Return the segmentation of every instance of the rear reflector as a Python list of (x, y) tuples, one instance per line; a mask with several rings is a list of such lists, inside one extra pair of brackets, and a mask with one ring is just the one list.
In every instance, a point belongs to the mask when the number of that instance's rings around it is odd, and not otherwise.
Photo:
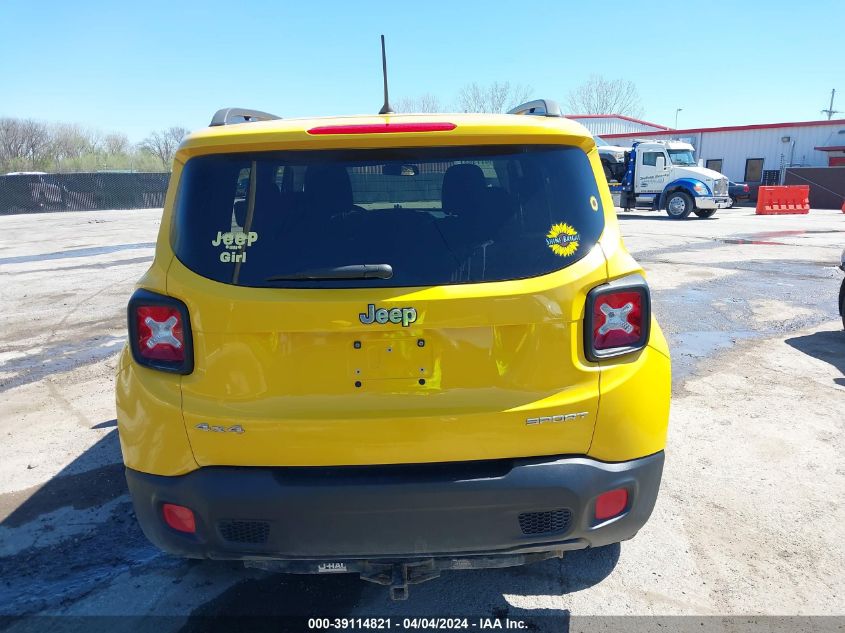
[(308, 130), (308, 134), (317, 135), (344, 134), (368, 134), (391, 133), (408, 133), (450, 131), (455, 129), (456, 125), (452, 123), (441, 122), (439, 123), (392, 123), (336, 125), (314, 127)]
[(626, 489), (622, 488), (605, 492), (596, 499), (595, 508), (595, 518), (598, 520), (605, 520), (616, 516), (620, 514), (626, 509), (628, 502), (628, 493)]
[(186, 507), (178, 505), (165, 503), (162, 507), (163, 517), (167, 525), (175, 530), (186, 533), (196, 533), (196, 524), (194, 514), (192, 510)]

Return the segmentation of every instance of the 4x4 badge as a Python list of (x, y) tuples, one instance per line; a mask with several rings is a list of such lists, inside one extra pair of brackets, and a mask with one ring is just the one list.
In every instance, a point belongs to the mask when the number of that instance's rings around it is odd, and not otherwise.
[(389, 322), (397, 324), (401, 323), (403, 327), (407, 327), (417, 319), (417, 313), (416, 309), (411, 307), (397, 308), (378, 308), (373, 304), (368, 304), (367, 308), (367, 312), (359, 314), (359, 319), (362, 324), (368, 325), (374, 323), (385, 324)]

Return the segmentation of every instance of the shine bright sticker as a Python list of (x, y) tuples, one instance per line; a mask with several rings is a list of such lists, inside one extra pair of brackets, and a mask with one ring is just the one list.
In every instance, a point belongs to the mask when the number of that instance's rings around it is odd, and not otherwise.
[(563, 257), (568, 257), (573, 255), (579, 248), (581, 237), (577, 230), (565, 223), (559, 223), (552, 226), (546, 237), (546, 242), (550, 249), (557, 255)]

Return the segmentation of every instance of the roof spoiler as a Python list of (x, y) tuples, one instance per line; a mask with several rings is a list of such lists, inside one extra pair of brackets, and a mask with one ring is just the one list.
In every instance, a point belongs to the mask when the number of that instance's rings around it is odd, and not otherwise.
[(224, 108), (217, 111), (214, 115), (209, 126), (211, 127), (228, 125), (249, 122), (275, 120), (281, 119), (281, 117), (261, 111), (241, 108)]
[(557, 102), (552, 100), (542, 99), (538, 99), (520, 105), (508, 112), (508, 114), (521, 115), (536, 115), (550, 117), (564, 117)]

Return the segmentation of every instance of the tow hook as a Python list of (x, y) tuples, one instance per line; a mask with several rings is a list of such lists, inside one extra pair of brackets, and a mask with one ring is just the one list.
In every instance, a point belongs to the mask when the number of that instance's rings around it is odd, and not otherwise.
[(408, 562), (392, 562), (378, 563), (370, 562), (366, 564), (367, 569), (360, 572), (360, 579), (388, 587), (391, 600), (396, 601), (407, 600), (409, 595), (409, 585), (422, 583), (440, 576), (440, 570), (436, 568), (432, 559), (420, 561)]
[(390, 596), (391, 600), (398, 601), (407, 600), (409, 595), (408, 584), (408, 570), (406, 565), (396, 563), (393, 566), (391, 584), (389, 588)]

